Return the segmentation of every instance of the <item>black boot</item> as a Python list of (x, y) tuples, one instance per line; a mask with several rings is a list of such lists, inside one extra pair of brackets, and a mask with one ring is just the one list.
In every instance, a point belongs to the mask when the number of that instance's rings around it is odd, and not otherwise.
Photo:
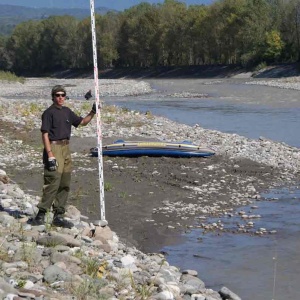
[(69, 228), (69, 229), (73, 227), (74, 225), (73, 223), (68, 221), (64, 219), (62, 214), (54, 214), (54, 217), (52, 223), (53, 226), (68, 228)]
[(39, 210), (35, 218), (33, 220), (32, 218), (31, 225), (35, 226), (44, 225), (45, 223), (45, 212), (41, 210)]

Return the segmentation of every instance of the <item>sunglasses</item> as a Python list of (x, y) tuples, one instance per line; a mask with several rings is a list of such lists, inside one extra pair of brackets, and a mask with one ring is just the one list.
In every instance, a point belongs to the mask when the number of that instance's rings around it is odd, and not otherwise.
[(55, 96), (57, 97), (61, 97), (59, 96), (64, 97), (67, 95), (64, 93), (56, 93)]

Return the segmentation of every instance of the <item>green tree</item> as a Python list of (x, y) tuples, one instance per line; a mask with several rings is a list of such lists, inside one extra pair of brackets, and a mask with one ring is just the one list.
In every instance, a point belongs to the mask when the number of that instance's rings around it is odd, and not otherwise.
[(272, 62), (277, 60), (281, 55), (284, 45), (281, 39), (280, 34), (278, 31), (274, 30), (271, 31), (266, 33), (265, 48), (263, 55), (263, 56), (267, 61)]
[(188, 44), (190, 56), (189, 59), (189, 63), (193, 65), (206, 64), (208, 60), (208, 52), (209, 54), (208, 48), (207, 37), (204, 25), (208, 12), (207, 6), (201, 5), (195, 5), (189, 7), (187, 12), (188, 16), (187, 18), (188, 20), (187, 29), (188, 27)]
[[(142, 3), (120, 13), (109, 13), (105, 15), (96, 15), (96, 26), (98, 66), (102, 68), (117, 66), (141, 67), (210, 64), (241, 64), (252, 67), (263, 61), (271, 62), (278, 61), (291, 61), (300, 60), (300, 0), (220, 0), (208, 6), (202, 5), (193, 5), (188, 7), (185, 3), (175, 0), (166, 0), (161, 4)], [(30, 21), (19, 24), (8, 39), (4, 42), (0, 40), (0, 68), (19, 72), (52, 70), (56, 68), (90, 68), (93, 64), (92, 39), (90, 18), (79, 20), (69, 16), (53, 16), (41, 21)]]
[(285, 45), (284, 52), (283, 50), (285, 60), (294, 61), (300, 61), (300, 0), (291, 0), (286, 2), (282, 14), (281, 33), (282, 39)]
[(97, 31), (97, 46), (99, 50), (99, 65), (102, 67), (111, 67), (118, 58), (119, 57), (118, 53), (117, 48), (118, 35), (120, 26), (120, 19), (118, 15), (114, 13), (110, 13), (103, 16), (97, 15), (96, 21)]
[(67, 68), (76, 65), (76, 58), (78, 43), (78, 39), (77, 30), (78, 20), (73, 17), (69, 16), (54, 16), (42, 21), (42, 36), (39, 47), (41, 51), (40, 65), (42, 70), (52, 69), (57, 68)]
[(219, 26), (220, 28), (220, 33), (219, 38), (221, 46), (221, 63), (230, 64), (235, 64), (239, 62), (241, 53), (243, 48), (242, 41), (244, 22), (244, 16), (246, 12), (246, 0), (224, 0), (222, 4), (218, 21), (223, 25)]
[(76, 64), (73, 66), (76, 68), (85, 68), (89, 67), (93, 65), (92, 39), (91, 28), (91, 24), (90, 17), (79, 22), (77, 29), (76, 49), (74, 49), (74, 53), (76, 58)]
[(161, 5), (162, 35), (162, 42), (164, 60), (165, 64), (170, 65), (185, 65), (189, 64), (190, 56), (190, 46), (189, 44), (190, 40), (188, 16), (187, 12), (187, 8), (185, 4), (175, 0), (167, 0)]
[(160, 56), (159, 51), (161, 38), (160, 37), (160, 18), (159, 13), (155, 5), (151, 5), (147, 3), (141, 3), (141, 4), (133, 7), (125, 11), (121, 18), (120, 32), (118, 42), (119, 64), (126, 66), (128, 65), (135, 66), (146, 66), (159, 64)]
[(13, 64), (11, 60), (10, 56), (7, 50), (7, 44), (8, 38), (0, 35), (0, 69), (3, 70), (7, 71), (11, 69), (13, 65)]
[(26, 70), (31, 71), (36, 70), (38, 67), (39, 47), (38, 47), (40, 40), (42, 31), (41, 30), (40, 22), (34, 21), (28, 21), (17, 25), (7, 43), (7, 50), (10, 56), (10, 58), (13, 64), (13, 69), (16, 71), (22, 71)]
[(243, 23), (241, 39), (242, 50), (241, 61), (243, 65), (251, 67), (263, 60), (263, 49), (264, 51), (266, 33), (272, 30), (272, 21), (270, 17), (270, 6), (267, 1), (263, 0), (247, 0), (245, 9), (243, 17)]

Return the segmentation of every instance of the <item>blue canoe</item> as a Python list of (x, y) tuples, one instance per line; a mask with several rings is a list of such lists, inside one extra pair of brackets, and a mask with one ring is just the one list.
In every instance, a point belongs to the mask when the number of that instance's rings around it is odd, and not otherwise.
[[(172, 157), (206, 157), (214, 155), (215, 153), (213, 150), (206, 148), (198, 146), (188, 141), (178, 142), (164, 142), (142, 141), (129, 141), (117, 140), (113, 144), (102, 146), (102, 154), (108, 156), (123, 156), (127, 157), (150, 156), (159, 157), (163, 156)], [(98, 156), (98, 147), (90, 148), (90, 152), (92, 156)]]

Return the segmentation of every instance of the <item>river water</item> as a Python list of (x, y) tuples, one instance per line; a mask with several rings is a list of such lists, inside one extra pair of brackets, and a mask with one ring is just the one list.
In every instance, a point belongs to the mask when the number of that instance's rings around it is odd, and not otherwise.
[[(284, 142), (292, 146), (300, 147), (300, 131), (298, 130), (300, 107), (300, 91), (282, 89), (271, 87), (251, 85), (247, 85), (238, 81), (231, 82), (231, 81), (213, 84), (208, 84), (202, 80), (178, 80), (174, 81), (168, 80), (154, 80), (150, 82), (157, 92), (147, 95), (136, 97), (114, 98), (107, 99), (107, 103), (112, 103), (116, 105), (143, 112), (149, 111), (156, 115), (164, 116), (176, 122), (192, 125), (198, 124), (205, 128), (217, 130), (228, 133), (234, 133), (254, 139), (256, 139), (262, 136), (274, 140)], [(202, 98), (180, 98), (177, 94), (186, 91), (193, 93), (201, 93), (209, 96)], [(177, 93), (176, 97), (171, 97), (172, 93)]]
[[(277, 234), (262, 237), (232, 234), (228, 233), (218, 236), (211, 233), (205, 235), (199, 230), (194, 230), (190, 233), (185, 235), (186, 241), (182, 244), (164, 247), (162, 250), (168, 253), (168, 262), (183, 269), (196, 269), (200, 278), (206, 283), (207, 287), (217, 290), (224, 285), (239, 295), (243, 300), (300, 299), (300, 277), (298, 273), (300, 266), (300, 257), (299, 253), (300, 245), (300, 188), (296, 186), (291, 190), (286, 189), (272, 190), (263, 195), (268, 201), (261, 201), (257, 204), (260, 208), (256, 212), (262, 216), (261, 220), (256, 221), (256, 226), (276, 230)], [(198, 124), (203, 127), (229, 133), (235, 133), (249, 138), (256, 139), (262, 136), (277, 141), (283, 142), (292, 146), (299, 147), (300, 143), (299, 117), (300, 109), (299, 91), (281, 89), (272, 87), (243, 84), (245, 80), (181, 80), (153, 80), (149, 81), (156, 90), (154, 93), (140, 97), (110, 98), (104, 100), (108, 103), (144, 112), (149, 111), (156, 115), (164, 116), (177, 122), (192, 125)], [(179, 95), (183, 92), (207, 94), (207, 97), (184, 98)], [(251, 208), (245, 207), (246, 212)]]

